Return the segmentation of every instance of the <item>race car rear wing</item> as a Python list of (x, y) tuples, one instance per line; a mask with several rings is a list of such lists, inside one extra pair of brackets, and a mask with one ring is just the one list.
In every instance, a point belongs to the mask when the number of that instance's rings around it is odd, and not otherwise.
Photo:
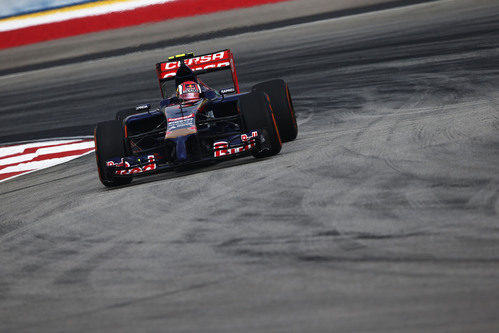
[(185, 54), (169, 57), (169, 60), (165, 62), (156, 63), (156, 69), (160, 87), (163, 98), (166, 98), (166, 91), (164, 83), (175, 79), (176, 73), (181, 64), (182, 60), (196, 75), (221, 70), (231, 70), (234, 87), (237, 93), (239, 93), (239, 86), (232, 52), (228, 49), (217, 52), (196, 56), (192, 53)]

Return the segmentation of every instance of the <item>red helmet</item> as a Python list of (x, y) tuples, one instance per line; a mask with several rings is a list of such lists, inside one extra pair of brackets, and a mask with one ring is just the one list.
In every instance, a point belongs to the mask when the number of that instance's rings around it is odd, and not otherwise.
[(195, 100), (200, 99), (201, 90), (200, 86), (196, 82), (190, 81), (186, 81), (179, 85), (177, 89), (177, 97), (185, 101), (191, 101)]

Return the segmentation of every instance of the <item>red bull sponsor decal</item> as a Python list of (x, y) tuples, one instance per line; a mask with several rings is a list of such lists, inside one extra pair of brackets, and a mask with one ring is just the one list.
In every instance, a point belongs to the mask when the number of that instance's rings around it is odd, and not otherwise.
[(221, 141), (215, 142), (213, 146), (214, 150), (214, 158), (221, 157), (236, 154), (249, 150), (255, 147), (255, 141), (250, 139), (256, 138), (258, 135), (257, 131), (252, 131), (251, 135), (243, 134), (241, 136), (241, 140), (243, 141), (243, 145), (238, 147), (233, 148), (229, 148), (229, 144), (225, 141)]
[[(108, 161), (106, 162), (106, 166), (110, 167), (123, 168), (129, 168), (131, 169), (116, 170), (115, 173), (117, 175), (130, 175), (139, 174), (144, 172), (153, 170), (157, 169), (156, 163), (152, 163), (156, 160), (154, 155), (147, 155), (147, 162), (149, 163), (143, 166), (139, 166), (132, 168), (130, 163), (122, 158), (120, 162)], [(140, 162), (140, 160), (137, 161)]]

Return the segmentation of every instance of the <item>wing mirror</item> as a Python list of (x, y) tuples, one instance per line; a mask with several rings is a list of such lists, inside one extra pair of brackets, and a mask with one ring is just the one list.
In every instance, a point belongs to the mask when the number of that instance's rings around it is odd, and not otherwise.
[(136, 112), (137, 111), (146, 111), (150, 110), (151, 106), (151, 104), (142, 104), (135, 107)]
[(222, 95), (232, 94), (235, 93), (235, 89), (233, 88), (224, 88), (226, 89), (222, 89), (218, 92)]

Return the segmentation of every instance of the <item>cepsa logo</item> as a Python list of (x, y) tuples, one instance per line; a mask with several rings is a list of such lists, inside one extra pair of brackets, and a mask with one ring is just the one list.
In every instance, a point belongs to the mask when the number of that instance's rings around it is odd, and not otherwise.
[[(137, 167), (130, 169), (120, 170), (116, 170), (115, 173), (117, 175), (129, 175), (141, 173), (152, 170), (154, 170), (157, 168), (156, 163), (150, 163), (141, 167)], [(110, 161), (106, 162), (106, 166), (123, 167), (129, 168), (130, 167), (130, 163), (122, 158), (120, 163), (115, 163), (114, 161)], [(148, 162), (153, 162), (155, 159), (154, 155), (149, 155), (147, 156)]]
[(228, 143), (225, 141), (214, 142), (214, 157), (220, 157), (239, 153), (250, 149), (256, 146), (255, 141), (250, 139), (257, 137), (258, 135), (257, 131), (253, 131), (251, 136), (244, 134), (241, 135), (241, 140), (247, 143), (240, 147), (232, 148), (228, 149)]
[[(196, 57), (184, 60), (184, 63), (194, 71), (207, 69), (214, 68), (218, 68), (230, 66), (229, 55), (228, 51), (222, 51), (217, 53), (206, 55), (200, 57)], [(180, 67), (181, 61), (177, 61), (175, 62), (167, 62), (161, 64), (161, 71), (164, 72), (162, 76), (163, 79), (176, 76), (176, 70)]]

